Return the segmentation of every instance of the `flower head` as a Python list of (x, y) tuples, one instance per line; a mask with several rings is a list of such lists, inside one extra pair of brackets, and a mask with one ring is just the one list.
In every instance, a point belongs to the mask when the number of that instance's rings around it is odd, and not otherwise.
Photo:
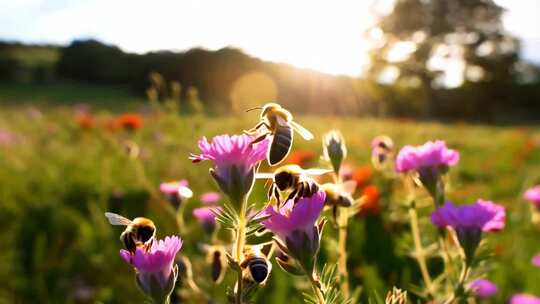
[(494, 296), (497, 292), (498, 290), (496, 285), (492, 282), (486, 279), (475, 279), (469, 286), (470, 289), (474, 292), (475, 296), (481, 299), (485, 299)]
[(316, 223), (324, 206), (326, 195), (324, 192), (318, 192), (309, 197), (302, 198), (295, 204), (293, 200), (288, 200), (282, 207), (271, 206), (266, 209), (264, 213), (270, 217), (261, 223), (276, 235), (281, 243), (292, 256), (309, 267), (313, 266), (314, 257), (317, 253), (319, 248), (320, 235)]
[(334, 169), (334, 172), (339, 173), (342, 161), (346, 158), (347, 154), (347, 150), (344, 139), (341, 133), (337, 130), (332, 130), (323, 135), (323, 158), (327, 161), (331, 162)]
[(134, 113), (124, 113), (116, 118), (114, 122), (115, 126), (123, 128), (127, 130), (132, 131), (139, 129), (142, 125), (144, 120), (142, 116), (138, 114)]
[(254, 180), (254, 168), (257, 163), (265, 158), (270, 140), (266, 139), (256, 144), (252, 144), (253, 138), (244, 134), (242, 135), (222, 135), (214, 137), (210, 143), (204, 136), (199, 142), (199, 147), (202, 153), (198, 155), (191, 154), (190, 159), (195, 163), (200, 161), (209, 160), (213, 162), (215, 166), (210, 172), (224, 193), (228, 195), (235, 204), (240, 203), (245, 195), (250, 191)]
[(505, 224), (505, 210), (503, 206), (494, 203), (490, 201), (486, 201), (479, 199), (474, 203), (469, 205), (455, 206), (450, 202), (441, 207), (431, 214), (431, 222), (443, 230), (446, 226), (451, 226), (456, 232), (461, 245), (464, 250), (469, 262), (472, 258), (477, 247), (480, 241), (482, 232), (495, 232), (504, 228)]
[(531, 261), (534, 266), (539, 267), (540, 267), (540, 253), (537, 253), (532, 259), (532, 261)]
[(383, 136), (378, 136), (373, 139), (371, 143), (372, 151), (372, 162), (375, 168), (380, 169), (384, 168), (389, 162), (389, 160), (393, 154), (394, 148), (394, 144), (391, 138), (387, 136), (381, 135)]
[(520, 294), (514, 294), (511, 298), (509, 302), (509, 304), (540, 304), (540, 298), (537, 297), (533, 295), (522, 293)]
[(178, 207), (181, 203), (183, 201), (192, 197), (194, 192), (188, 187), (189, 184), (187, 180), (183, 179), (178, 181), (165, 182), (160, 184), (160, 190), (175, 207)]
[(218, 213), (222, 211), (222, 208), (218, 207), (202, 207), (200, 208), (196, 208), (192, 210), (193, 215), (199, 222), (202, 226), (205, 231), (211, 234), (215, 229), (216, 227), (216, 212)]
[(308, 166), (315, 158), (315, 154), (313, 151), (309, 150), (298, 150), (291, 153), (288, 159), (288, 163), (298, 165), (302, 167), (308, 167)]
[(409, 145), (402, 148), (397, 155), (396, 164), (396, 170), (399, 172), (416, 171), (420, 171), (427, 168), (435, 168), (453, 166), (459, 162), (459, 154), (457, 151), (447, 148), (445, 141), (438, 140), (434, 142), (430, 141), (421, 146), (414, 147)]
[(172, 291), (174, 287), (178, 273), (177, 268), (173, 266), (176, 255), (182, 246), (182, 240), (176, 236), (167, 237), (163, 240), (155, 240), (148, 250), (145, 248), (137, 248), (133, 254), (123, 248), (120, 252), (121, 257), (129, 264), (133, 266), (136, 270), (137, 283), (144, 293), (151, 297), (155, 300), (158, 299), (162, 300), (168, 297)]
[(363, 166), (356, 168), (352, 173), (352, 177), (351, 179), (355, 181), (357, 184), (357, 188), (361, 188), (367, 185), (371, 179), (373, 174), (372, 169), (368, 166)]
[(378, 188), (374, 185), (367, 185), (362, 191), (360, 210), (360, 215), (365, 216), (363, 215), (368, 215), (372, 214), (375, 215), (380, 213), (380, 206), (379, 202), (380, 196), (380, 192)]
[(221, 199), (221, 195), (217, 192), (206, 192), (200, 196), (200, 200), (203, 204), (208, 205), (213, 205), (217, 204), (220, 200)]
[(540, 208), (540, 185), (538, 185), (527, 190), (524, 195), (524, 198), (532, 203), (538, 208)]
[(473, 204), (458, 206), (453, 205), (451, 202), (447, 202), (444, 206), (436, 210), (431, 217), (432, 222), (438, 227), (443, 228), (446, 226), (451, 226), (455, 229), (478, 229), (485, 232), (494, 232), (503, 229), (505, 225), (505, 210), (503, 206), (494, 203), (480, 199)]

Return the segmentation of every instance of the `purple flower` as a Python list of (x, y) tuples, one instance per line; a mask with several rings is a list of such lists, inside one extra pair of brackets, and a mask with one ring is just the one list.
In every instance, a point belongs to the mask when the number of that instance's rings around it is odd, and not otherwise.
[(540, 304), (540, 298), (537, 297), (533, 295), (522, 293), (520, 294), (516, 294), (512, 296), (509, 302), (509, 304)]
[(456, 231), (459, 229), (479, 229), (485, 232), (494, 232), (503, 229), (505, 225), (505, 210), (503, 206), (494, 203), (480, 199), (473, 204), (458, 206), (453, 205), (451, 202), (447, 202), (444, 206), (436, 210), (431, 217), (433, 224), (441, 228), (445, 228), (447, 226), (452, 226)]
[(268, 150), (269, 140), (267, 139), (252, 145), (253, 137), (244, 134), (242, 135), (222, 135), (214, 137), (210, 144), (204, 136), (199, 142), (199, 147), (202, 152), (200, 155), (191, 154), (190, 159), (195, 163), (205, 160), (213, 161), (215, 167), (210, 172), (218, 184), (222, 191), (230, 197), (234, 204), (240, 204), (246, 194), (250, 191), (254, 181), (254, 168), (257, 163), (265, 158)]
[(478, 200), (472, 204), (459, 206), (455, 206), (449, 201), (442, 207), (433, 212), (431, 216), (432, 223), (442, 229), (450, 225), (456, 232), (461, 245), (465, 252), (467, 258), (467, 262), (471, 262), (475, 251), (481, 239), (482, 232), (494, 232), (503, 229), (505, 225), (505, 210), (503, 206), (494, 203), (490, 201)]
[(295, 204), (293, 200), (288, 200), (282, 207), (271, 206), (266, 209), (264, 214), (270, 217), (261, 223), (276, 235), (279, 239), (278, 243), (282, 249), (304, 264), (305, 267), (311, 269), (313, 266), (314, 258), (318, 251), (320, 239), (320, 232), (316, 224), (323, 208), (326, 196), (325, 192), (317, 192), (310, 197), (302, 198)]
[(179, 181), (165, 182), (160, 184), (160, 190), (177, 209), (181, 202), (192, 197), (194, 192), (188, 187), (188, 181), (184, 179)]
[(200, 207), (202, 208), (197, 208), (193, 209), (193, 215), (199, 222), (202, 226), (205, 231), (211, 234), (215, 229), (216, 225), (216, 219), (215, 221), (216, 216), (215, 212), (220, 213), (223, 209), (219, 207)]
[(221, 195), (217, 192), (206, 192), (200, 196), (200, 200), (203, 204), (208, 205), (214, 205), (218, 203), (221, 198)]
[(163, 240), (155, 240), (148, 250), (145, 248), (137, 248), (134, 254), (124, 249), (120, 250), (120, 254), (122, 258), (136, 269), (136, 273), (137, 283), (144, 293), (152, 298), (157, 302), (167, 298), (171, 293), (174, 287), (178, 273), (177, 267), (173, 267), (174, 262), (176, 255), (182, 246), (182, 240), (176, 236), (167, 237)]
[(497, 292), (498, 290), (496, 285), (492, 282), (486, 279), (475, 279), (469, 286), (470, 289), (474, 292), (475, 296), (481, 299), (485, 299), (494, 296)]
[(532, 261), (531, 261), (534, 266), (539, 267), (540, 267), (540, 253), (537, 253), (532, 259)]
[(540, 208), (540, 185), (538, 185), (536, 186), (531, 188), (526, 191), (524, 195), (524, 198), (532, 203), (538, 208)]
[(453, 166), (457, 164), (459, 160), (459, 154), (457, 151), (447, 148), (445, 141), (438, 140), (434, 142), (430, 141), (421, 146), (416, 147), (408, 145), (403, 147), (399, 152), (396, 159), (396, 170), (399, 172), (405, 172), (413, 170), (416, 171), (421, 171), (427, 168), (435, 168)]

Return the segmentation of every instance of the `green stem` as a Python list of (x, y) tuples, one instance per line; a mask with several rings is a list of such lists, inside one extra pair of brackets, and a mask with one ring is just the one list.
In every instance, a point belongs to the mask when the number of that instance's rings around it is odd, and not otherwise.
[(312, 286), (313, 291), (316, 297), (319, 304), (326, 304), (326, 302), (324, 298), (324, 296), (320, 288), (320, 283), (318, 283), (315, 279), (313, 274), (310, 274), (306, 273), (309, 279)]
[(348, 277), (347, 262), (347, 245), (348, 223), (349, 216), (348, 213), (348, 208), (340, 208), (340, 213), (338, 225), (339, 229), (338, 246), (339, 250), (338, 269), (340, 274), (341, 280), (340, 284), (343, 295), (345, 299), (349, 299), (350, 294), (349, 287)]
[[(245, 243), (246, 211), (246, 200), (244, 200), (241, 205), (238, 221), (236, 237), (235, 248), (235, 259), (238, 265), (242, 262)], [(236, 304), (242, 304), (242, 271), (240, 268), (238, 271), (237, 285), (236, 298)]]
[(430, 297), (433, 297), (434, 291), (433, 287), (433, 283), (428, 270), (425, 258), (426, 253), (421, 243), (420, 233), (418, 221), (418, 215), (414, 206), (409, 209), (411, 231), (415, 247), (415, 257), (419, 265), (420, 270), (425, 284), (427, 292)]

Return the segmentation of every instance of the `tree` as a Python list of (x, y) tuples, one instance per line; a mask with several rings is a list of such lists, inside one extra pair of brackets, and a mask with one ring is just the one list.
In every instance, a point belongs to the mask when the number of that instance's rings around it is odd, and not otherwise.
[(470, 82), (486, 85), (492, 84), (505, 85), (513, 83), (515, 75), (514, 68), (518, 59), (519, 41), (505, 32), (501, 20), (504, 9), (490, 0), (397, 0), (391, 13), (380, 18), (376, 25), (367, 32), (372, 45), (370, 53), (371, 65), (368, 72), (369, 77), (376, 82), (416, 88), (422, 93), (418, 96), (422, 101), (425, 116), (432, 117), (436, 108), (436, 93), (438, 88), (447, 88), (458, 87), (465, 83)]

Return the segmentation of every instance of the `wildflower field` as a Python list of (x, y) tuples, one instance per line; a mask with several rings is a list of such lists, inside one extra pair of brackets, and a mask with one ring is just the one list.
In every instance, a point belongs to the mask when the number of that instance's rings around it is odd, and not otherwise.
[[(316, 178), (320, 185), (348, 179), (356, 182), (353, 206), (326, 206), (322, 212), (306, 211), (305, 216), (316, 214), (312, 223), (303, 223), (321, 234), (320, 239), (306, 230), (303, 241), (317, 243), (297, 249), (284, 229), (288, 216), (308, 204), (323, 204), (324, 192), (301, 198), (292, 210), (293, 200), (284, 203), (285, 213), (275, 206), (266, 206), (268, 184), (257, 178), (247, 201), (252, 210), (266, 210), (253, 225), (257, 228), (266, 227), (266, 233), (249, 234), (240, 243), (238, 229), (223, 216), (214, 224), (214, 212), (234, 216), (233, 188), (227, 188), (225, 162), (215, 166), (219, 157), (200, 150), (198, 143), (203, 136), (211, 142), (214, 136), (240, 134), (258, 123), (259, 111), (228, 116), (188, 115), (162, 105), (153, 106), (142, 100), (132, 100), (115, 91), (103, 91), (99, 88), (78, 88), (67, 94), (67, 87), (49, 89), (41, 87), (22, 90), (0, 86), (0, 218), (3, 228), (0, 234), (0, 303), (142, 303), (146, 294), (155, 301), (154, 277), (146, 278), (136, 256), (154, 253), (172, 244), (171, 258), (176, 260), (165, 279), (174, 281), (172, 287), (160, 281), (172, 303), (227, 303), (227, 289), (233, 303), (246, 303), (248, 298), (255, 303), (303, 303), (306, 296), (316, 303), (345, 303), (349, 298), (355, 303), (379, 303), (394, 286), (407, 292), (410, 303), (453, 303), (460, 300), (506, 303), (514, 294), (525, 293), (540, 296), (540, 270), (532, 264), (533, 257), (540, 249), (540, 223), (536, 208), (523, 197), (526, 190), (540, 183), (540, 128), (536, 126), (502, 126), (460, 123), (445, 123), (342, 117), (294, 116), (294, 120), (312, 132), (315, 139), (308, 141), (296, 134), (288, 158), (281, 164), (294, 163), (306, 168), (322, 168), (332, 170), (335, 154), (327, 141), (326, 161), (323, 156), (323, 135), (333, 129), (341, 131), (346, 147), (346, 156), (339, 164), (341, 177), (334, 180), (331, 173)], [(416, 146), (442, 139), (449, 150), (459, 153), (459, 159), (449, 160), (435, 176), (410, 176), (415, 169), (396, 170), (394, 160), (404, 145)], [(457, 207), (437, 201), (442, 192), (455, 205), (471, 204), (481, 199), (503, 206), (507, 216), (490, 228), (482, 227), (482, 241), (477, 249), (455, 218), (444, 218)], [(120, 252), (125, 246), (119, 239), (125, 227), (110, 225), (104, 212), (113, 212), (131, 219), (142, 216), (151, 219), (157, 228), (156, 240), (175, 235), (181, 238), (155, 242), (148, 251)], [(269, 274), (258, 287), (258, 279), (241, 265), (244, 253), (238, 252), (239, 244), (244, 245), (266, 243), (273, 245), (273, 256), (267, 258)], [(393, 140), (392, 152), (386, 155), (384, 169), (373, 163), (372, 139), (384, 134)], [(497, 285), (496, 294), (483, 300), (469, 284), (477, 278), (486, 278)], [(274, 172), (264, 159), (266, 151), (242, 159), (250, 168), (260, 161), (259, 172)], [(347, 209), (348, 223), (345, 248), (339, 239), (341, 209)], [(425, 255), (420, 254), (411, 227), (411, 216), (418, 218), (419, 238)], [(189, 188), (168, 195), (166, 182), (187, 180), (170, 186)], [(432, 280), (431, 290), (421, 269), (422, 259)], [(300, 277), (284, 271), (287, 266), (304, 270)], [(239, 207), (244, 220), (258, 217)], [(345, 271), (339, 266), (344, 248), (347, 254)], [(461, 275), (461, 259), (471, 270)], [(256, 150), (267, 142), (263, 141), (248, 148)], [(238, 300), (238, 280), (244, 289)], [(441, 218), (432, 220), (432, 214), (437, 209)], [(473, 253), (467, 252), (467, 246), (473, 246)], [(323, 229), (319, 224), (323, 218), (326, 222)], [(136, 285), (134, 268), (138, 268)]]

